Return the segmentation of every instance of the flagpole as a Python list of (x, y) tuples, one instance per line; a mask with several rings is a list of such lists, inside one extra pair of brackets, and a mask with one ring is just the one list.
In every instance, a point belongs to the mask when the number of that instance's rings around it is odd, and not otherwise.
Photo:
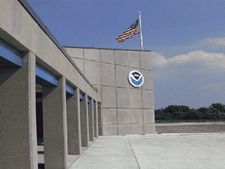
[(140, 42), (141, 50), (144, 50), (143, 38), (142, 29), (141, 14), (141, 13), (139, 10), (138, 13), (139, 24), (140, 32)]

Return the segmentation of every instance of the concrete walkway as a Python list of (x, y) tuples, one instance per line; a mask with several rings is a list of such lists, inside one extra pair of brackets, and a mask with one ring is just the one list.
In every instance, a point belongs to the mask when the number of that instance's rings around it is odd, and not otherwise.
[(149, 135), (141, 136), (143, 135), (125, 136), (109, 136), (99, 137), (83, 155), (72, 165), (71, 169), (225, 169), (225, 133), (211, 133), (209, 134), (173, 134)]

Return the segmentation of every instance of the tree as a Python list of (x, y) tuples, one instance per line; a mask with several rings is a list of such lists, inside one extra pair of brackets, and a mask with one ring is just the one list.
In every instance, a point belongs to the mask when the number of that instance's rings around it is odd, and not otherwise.
[(201, 120), (205, 120), (210, 119), (208, 117), (208, 113), (209, 109), (206, 107), (201, 107), (196, 110), (197, 111), (197, 115), (200, 121)]
[(209, 107), (209, 111), (211, 115), (212, 113), (214, 115), (214, 119), (217, 120), (219, 120), (221, 116), (222, 119), (225, 119), (225, 105), (224, 105), (220, 103), (214, 103)]
[(201, 107), (197, 109), (192, 108), (191, 110), (188, 106), (182, 105), (170, 105), (165, 108), (160, 108), (162, 109), (155, 110), (155, 113), (156, 121), (160, 122), (163, 121), (167, 122), (170, 121), (200, 121), (204, 120), (205, 122), (206, 120), (208, 121), (225, 120), (225, 105), (220, 103), (214, 103), (207, 107)]

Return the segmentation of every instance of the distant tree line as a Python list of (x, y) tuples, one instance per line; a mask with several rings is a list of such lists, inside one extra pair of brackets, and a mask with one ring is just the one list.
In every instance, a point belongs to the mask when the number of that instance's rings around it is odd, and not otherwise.
[(196, 109), (194, 108), (189, 108), (188, 106), (182, 105), (170, 105), (165, 108), (163, 108), (155, 110), (155, 116), (156, 122), (172, 122), (199, 121), (225, 121), (225, 105), (220, 103), (214, 103), (207, 107), (201, 107)]

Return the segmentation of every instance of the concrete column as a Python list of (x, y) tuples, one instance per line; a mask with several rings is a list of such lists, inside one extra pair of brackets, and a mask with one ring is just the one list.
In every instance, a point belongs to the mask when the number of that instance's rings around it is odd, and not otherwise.
[(35, 56), (31, 53), (29, 53), (23, 57), (23, 68), (4, 68), (0, 70), (0, 136), (0, 168), (5, 169), (38, 169), (37, 154), (37, 149), (36, 126), (36, 114), (35, 107), (36, 103), (35, 96)]
[(81, 137), (80, 118), (80, 94), (79, 89), (76, 89), (74, 95), (72, 96), (68, 96), (67, 99), (67, 116), (68, 134), (68, 154), (73, 155), (79, 155), (81, 151)]
[(80, 110), (81, 126), (81, 139), (82, 147), (88, 147), (89, 143), (89, 130), (88, 115), (88, 101), (87, 96), (86, 94), (84, 100), (80, 102)]
[(66, 78), (62, 77), (59, 82), (59, 85), (56, 87), (43, 87), (43, 119), (44, 141), (44, 151), (45, 165), (45, 169), (66, 169), (67, 167), (67, 157), (68, 153), (67, 140), (67, 129), (66, 106), (66, 102), (65, 83), (65, 79)]
[(94, 110), (93, 103), (93, 99), (90, 99), (88, 106), (88, 110), (89, 124), (89, 141), (94, 141)]
[(98, 137), (98, 104), (96, 100), (94, 103), (94, 136), (97, 137)]
[(102, 117), (101, 104), (100, 102), (97, 102), (98, 116), (98, 135), (102, 136), (103, 134), (103, 128), (102, 123), (103, 125)]

